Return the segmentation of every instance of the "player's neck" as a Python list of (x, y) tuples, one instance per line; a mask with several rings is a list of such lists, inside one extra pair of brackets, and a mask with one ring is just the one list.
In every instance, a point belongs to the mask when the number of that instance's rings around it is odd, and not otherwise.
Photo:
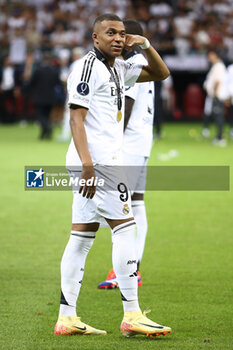
[(110, 58), (108, 59), (107, 60), (107, 61), (110, 67), (113, 67), (114, 66), (115, 58)]
[(106, 55), (107, 54), (103, 52), (100, 48), (94, 47), (95, 52), (98, 59), (103, 62), (103, 61), (107, 62), (110, 67), (114, 67), (115, 57), (113, 57)]

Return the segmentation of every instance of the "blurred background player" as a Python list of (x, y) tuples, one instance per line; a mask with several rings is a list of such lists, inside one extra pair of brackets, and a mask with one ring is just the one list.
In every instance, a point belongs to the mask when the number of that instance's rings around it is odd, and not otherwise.
[[(153, 138), (154, 99), (154, 82), (137, 83), (132, 87), (125, 87), (125, 115), (123, 145), (123, 162), (126, 167), (133, 166), (133, 173), (127, 167), (126, 172), (129, 174), (128, 179), (131, 192), (132, 206), (133, 213), (137, 226), (136, 248), (138, 280), (138, 286), (142, 286), (142, 281), (139, 269), (143, 254), (148, 226), (144, 198), (144, 194), (146, 183), (146, 167), (152, 146)], [(123, 56), (127, 63), (134, 64), (140, 64), (147, 65), (147, 62), (139, 47), (135, 47), (132, 49), (123, 50)], [(112, 289), (118, 287), (117, 279), (114, 270), (110, 270), (106, 280), (98, 285), (98, 289)], [(134, 34), (143, 36), (143, 31), (141, 25), (137, 22), (133, 20), (126, 20), (124, 23), (127, 34)]]
[(34, 103), (35, 109), (35, 118), (39, 123), (41, 127), (40, 139), (50, 139), (52, 136), (52, 127), (50, 119), (50, 114), (53, 107), (56, 103), (56, 95), (55, 91), (56, 87), (60, 86), (61, 82), (59, 76), (59, 72), (56, 68), (51, 65), (51, 57), (49, 53), (45, 52), (43, 56), (41, 64), (33, 71), (29, 84), (30, 93), (32, 97)]
[(220, 146), (225, 146), (227, 141), (223, 138), (224, 116), (224, 105), (223, 84), (226, 68), (218, 53), (214, 50), (210, 50), (208, 53), (208, 57), (211, 67), (204, 83), (204, 87), (207, 93), (207, 98), (205, 108), (205, 124), (202, 133), (204, 137), (209, 135), (208, 131), (208, 127), (206, 119), (212, 116), (217, 128), (217, 132), (216, 137), (213, 141), (214, 144)]
[(13, 66), (9, 57), (5, 57), (3, 63), (2, 70), (0, 66), (0, 122), (3, 123), (10, 123), (14, 121), (14, 116), (13, 109), (14, 101), (15, 79), (15, 70)]
[(155, 129), (154, 140), (158, 140), (162, 138), (163, 136), (162, 128), (163, 126), (164, 120), (169, 119), (172, 109), (174, 109), (174, 97), (173, 80), (171, 74), (170, 76), (161, 82), (155, 82), (154, 85), (155, 92), (154, 107), (154, 123)]
[(229, 109), (229, 124), (230, 128), (229, 132), (229, 136), (232, 140), (233, 136), (233, 64), (232, 64), (227, 67), (227, 68), (224, 81), (223, 86), (224, 93), (226, 98), (225, 103), (226, 107), (230, 108)]
[[(58, 136), (57, 141), (62, 142), (66, 142), (70, 140), (71, 136), (70, 123), (69, 125), (70, 115), (70, 111), (68, 105), (68, 96), (65, 104), (65, 108), (62, 125), (62, 130), (60, 135)], [(72, 54), (71, 58), (72, 62), (66, 74), (63, 74), (62, 81), (65, 85), (66, 83), (69, 75), (74, 68), (77, 60), (84, 56), (84, 49), (81, 47), (77, 47), (72, 50)]]

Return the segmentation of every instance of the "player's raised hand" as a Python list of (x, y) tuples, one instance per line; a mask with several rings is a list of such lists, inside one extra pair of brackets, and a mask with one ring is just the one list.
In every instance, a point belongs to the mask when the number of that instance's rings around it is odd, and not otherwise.
[(81, 186), (80, 185), (79, 193), (84, 197), (92, 199), (94, 197), (96, 190), (95, 181), (95, 174), (94, 167), (89, 165), (90, 166), (83, 166), (81, 178), (85, 180), (85, 185)]
[(126, 34), (125, 47), (131, 48), (135, 45), (143, 45), (145, 43), (146, 39), (145, 37), (137, 35)]

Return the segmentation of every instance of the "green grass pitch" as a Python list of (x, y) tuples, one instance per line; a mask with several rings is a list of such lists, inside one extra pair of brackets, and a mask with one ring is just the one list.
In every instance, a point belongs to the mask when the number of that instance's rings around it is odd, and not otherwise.
[[(0, 350), (106, 350), (135, 350), (139, 349), (178, 350), (222, 350), (233, 349), (233, 198), (232, 191), (162, 191), (146, 192), (146, 199), (149, 227), (145, 251), (141, 267), (143, 286), (139, 288), (140, 305), (142, 309), (152, 309), (149, 317), (159, 323), (172, 326), (173, 334), (153, 339), (139, 336), (130, 339), (122, 337), (119, 328), (123, 313), (119, 290), (97, 290), (97, 284), (104, 279), (111, 265), (111, 238), (110, 231), (106, 229), (99, 230), (93, 247), (87, 259), (83, 285), (77, 307), (83, 321), (107, 331), (107, 337), (87, 336), (62, 337), (53, 335), (53, 330), (57, 317), (60, 293), (60, 261), (70, 230), (72, 194), (67, 191), (42, 192), (24, 191), (24, 165), (64, 165), (67, 145), (51, 141), (40, 142), (37, 138), (39, 131), (36, 126), (30, 125), (25, 128), (17, 126), (0, 126), (0, 146), (1, 198), (0, 223), (1, 227), (0, 242), (0, 319), (1, 323), (0, 338)], [(229, 140), (226, 148), (212, 146), (211, 141), (200, 138), (201, 124), (169, 124), (164, 126), (165, 137), (154, 144), (149, 164), (162, 165), (226, 165), (233, 166), (233, 140)], [(175, 157), (169, 159), (168, 155), (171, 150), (176, 150)]]

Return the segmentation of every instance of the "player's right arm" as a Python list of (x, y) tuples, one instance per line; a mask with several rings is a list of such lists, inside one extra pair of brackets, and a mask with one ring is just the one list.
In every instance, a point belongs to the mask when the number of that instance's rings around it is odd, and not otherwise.
[[(71, 104), (70, 107), (70, 125), (72, 133), (74, 143), (79, 156), (82, 163), (82, 174), (81, 178), (87, 180), (93, 177), (95, 178), (95, 173), (93, 164), (91, 156), (89, 152), (87, 138), (85, 129), (84, 125), (84, 121), (88, 110), (85, 108), (77, 105)], [(82, 193), (83, 196), (89, 198), (93, 198), (96, 191), (96, 187), (94, 185), (90, 186), (84, 185), (86, 186), (80, 186), (79, 193)]]
[[(137, 80), (137, 82), (157, 81), (161, 81), (167, 78), (170, 74), (169, 70), (165, 63), (160, 56), (156, 50), (149, 44), (147, 48), (143, 50), (145, 54), (148, 64), (149, 65), (143, 66), (143, 67), (139, 76)], [(143, 46), (147, 39), (145, 37), (137, 35), (133, 35), (127, 34), (126, 37), (125, 47), (127, 47), (131, 48), (135, 45)]]
[[(94, 89), (94, 77), (93, 72), (90, 68), (92, 67), (94, 61), (94, 57), (90, 55), (86, 55), (83, 59), (79, 60), (76, 64), (68, 79), (68, 83), (67, 83), (69, 99), (68, 100), (68, 104), (70, 108), (70, 124), (74, 143), (78, 154), (82, 163), (82, 179), (88, 180), (95, 176), (95, 174), (92, 159), (89, 151), (87, 137), (84, 122), (91, 102)], [(91, 198), (94, 196), (96, 190), (95, 186), (80, 186), (79, 194), (80, 192), (84, 197)]]

